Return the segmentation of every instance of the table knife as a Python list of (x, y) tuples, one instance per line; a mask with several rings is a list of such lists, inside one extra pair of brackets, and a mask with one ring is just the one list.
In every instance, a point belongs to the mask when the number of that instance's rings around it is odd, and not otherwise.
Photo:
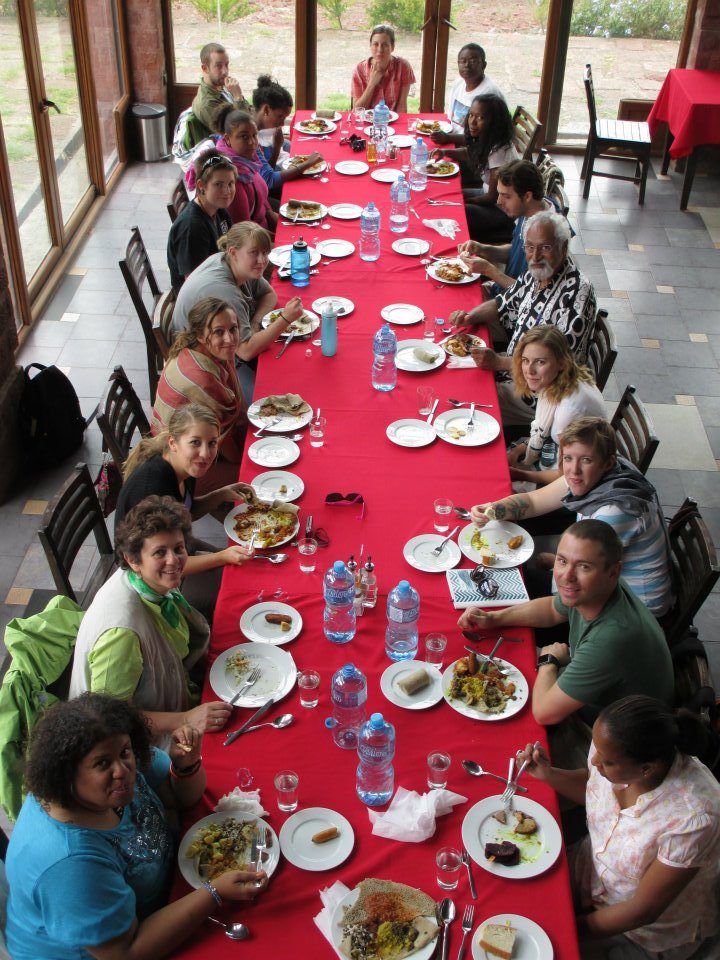
[(264, 715), (275, 703), (274, 699), (270, 698), (267, 702), (257, 709), (253, 714), (240, 728), (229, 734), (223, 744), (223, 746), (227, 746), (234, 742), (239, 736), (247, 730), (247, 728)]
[(429, 424), (431, 423), (435, 414), (439, 401), (438, 399), (435, 399), (432, 406), (430, 413), (425, 421)]
[(277, 352), (276, 359), (280, 359), (294, 338), (295, 334), (295, 331), (291, 330), (289, 335), (285, 341), (285, 342), (278, 353)]
[(313, 520), (313, 515), (309, 515), (306, 519), (305, 526), (305, 534), (306, 538), (311, 538), (312, 534)]

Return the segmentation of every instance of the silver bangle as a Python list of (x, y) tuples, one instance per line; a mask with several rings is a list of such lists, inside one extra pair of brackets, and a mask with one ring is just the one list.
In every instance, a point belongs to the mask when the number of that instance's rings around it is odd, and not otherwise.
[(211, 882), (206, 880), (202, 882), (202, 887), (204, 887), (210, 894), (218, 907), (222, 907), (223, 903), (223, 900), (216, 888)]

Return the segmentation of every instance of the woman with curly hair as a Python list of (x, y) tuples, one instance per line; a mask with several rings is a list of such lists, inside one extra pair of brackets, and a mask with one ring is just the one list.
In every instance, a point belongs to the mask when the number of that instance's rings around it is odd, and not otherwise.
[(82, 621), (76, 642), (70, 685), (70, 698), (87, 691), (102, 692), (131, 701), (147, 715), (155, 740), (160, 740), (181, 724), (189, 723), (201, 732), (221, 730), (233, 710), (227, 703), (217, 701), (199, 704), (199, 686), (210, 633), (206, 619), (189, 604), (179, 589), (187, 560), (191, 523), (187, 510), (170, 497), (149, 496), (129, 512), (116, 531), (116, 550), (122, 566), (99, 590)]
[(40, 718), (32, 734), (26, 768), (27, 795), (11, 838), (6, 859), (9, 890), (6, 937), (12, 960), (77, 960), (82, 957), (110, 960), (154, 960), (169, 953), (196, 931), (222, 900), (252, 900), (268, 884), (264, 872), (231, 870), (166, 907), (174, 866), (174, 843), (165, 808), (189, 809), (201, 798), (205, 785), (200, 732), (189, 723), (174, 729), (167, 753), (150, 747), (149, 733), (142, 716), (130, 704), (105, 695), (87, 693), (74, 700), (56, 703)]

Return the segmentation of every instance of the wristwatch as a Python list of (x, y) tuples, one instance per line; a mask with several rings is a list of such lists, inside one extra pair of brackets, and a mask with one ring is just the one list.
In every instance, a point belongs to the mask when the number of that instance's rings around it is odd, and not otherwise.
[(557, 657), (551, 654), (543, 654), (538, 657), (536, 665), (538, 669), (542, 666), (548, 664), (553, 664), (556, 668), (560, 669), (560, 662)]

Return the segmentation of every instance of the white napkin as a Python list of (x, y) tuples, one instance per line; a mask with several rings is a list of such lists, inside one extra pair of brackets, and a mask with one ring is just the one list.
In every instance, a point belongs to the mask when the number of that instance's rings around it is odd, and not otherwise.
[(456, 234), (460, 229), (458, 222), (453, 219), (439, 219), (433, 220), (423, 219), (423, 224), (429, 228), (434, 230), (442, 236), (450, 239), (454, 239)]
[(455, 805), (466, 802), (468, 798), (446, 790), (433, 790), (422, 795), (414, 791), (409, 791), (399, 786), (387, 811), (383, 813), (368, 811), (373, 826), (372, 833), (387, 838), (410, 842), (421, 842), (434, 835), (436, 817), (450, 812)]
[(450, 369), (460, 369), (477, 367), (472, 357), (472, 356), (461, 357), (455, 356), (450, 356), (445, 366)]
[(320, 897), (323, 903), (323, 908), (318, 915), (314, 917), (315, 924), (334, 949), (337, 955), (342, 958), (342, 954), (336, 949), (332, 939), (331, 926), (331, 921), (338, 904), (350, 891), (342, 882), (336, 881), (332, 886), (319, 891)]
[(232, 791), (220, 798), (215, 808), (215, 812), (246, 812), (258, 816), (269, 816), (268, 811), (264, 810), (260, 798), (260, 790), (248, 791), (242, 791), (239, 787), (235, 787)]

